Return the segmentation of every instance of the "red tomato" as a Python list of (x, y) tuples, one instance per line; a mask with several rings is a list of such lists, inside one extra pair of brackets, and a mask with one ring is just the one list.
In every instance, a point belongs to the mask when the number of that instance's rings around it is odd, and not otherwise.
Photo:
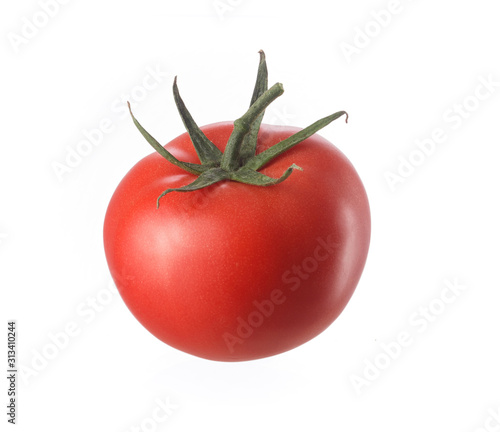
[[(165, 189), (179, 187), (192, 182), (197, 177), (169, 163), (156, 153), (147, 156), (132, 168), (118, 186), (109, 204), (104, 224), (104, 246), (111, 274), (124, 301), (135, 317), (157, 338), (177, 349), (207, 359), (226, 361), (251, 360), (278, 354), (303, 344), (323, 331), (337, 318), (348, 302), (360, 278), (368, 252), (370, 233), (370, 216), (367, 195), (358, 175), (346, 157), (323, 137), (313, 135), (264, 166), (260, 172), (278, 178), (293, 162), (302, 168), (293, 172), (288, 179), (277, 185), (262, 187), (225, 180), (197, 191), (171, 193), (162, 198), (160, 207), (156, 208), (156, 200)], [(261, 125), (258, 137), (257, 154), (299, 131), (291, 127)], [(165, 146), (177, 158), (193, 163), (200, 163), (189, 136), (186, 132)], [(233, 129), (233, 123), (218, 123), (201, 128), (210, 141), (223, 151)]]

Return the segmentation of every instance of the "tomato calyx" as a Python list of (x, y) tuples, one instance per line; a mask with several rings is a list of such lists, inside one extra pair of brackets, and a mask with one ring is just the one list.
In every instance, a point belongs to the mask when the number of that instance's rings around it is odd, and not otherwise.
[(175, 77), (173, 85), (173, 94), (176, 105), (185, 127), (190, 137), (201, 163), (197, 164), (181, 161), (174, 156), (143, 128), (133, 114), (129, 102), (128, 107), (132, 118), (135, 125), (146, 140), (159, 154), (171, 163), (188, 172), (198, 177), (190, 184), (177, 188), (166, 189), (157, 199), (157, 208), (162, 197), (173, 191), (186, 192), (198, 190), (224, 180), (229, 180), (257, 186), (266, 186), (275, 185), (287, 179), (294, 170), (303, 170), (294, 163), (278, 178), (272, 178), (258, 171), (262, 167), (279, 155), (285, 152), (306, 139), (344, 114), (347, 122), (348, 116), (345, 111), (339, 111), (331, 115), (319, 120), (295, 134), (260, 153), (256, 154), (258, 134), (266, 108), (277, 98), (283, 94), (284, 90), (282, 83), (277, 83), (268, 89), (268, 77), (267, 66), (264, 51), (259, 51), (260, 59), (256, 82), (249, 109), (246, 113), (234, 122), (234, 127), (226, 145), (225, 151), (221, 152), (206, 136), (198, 126), (187, 109), (180, 95)]

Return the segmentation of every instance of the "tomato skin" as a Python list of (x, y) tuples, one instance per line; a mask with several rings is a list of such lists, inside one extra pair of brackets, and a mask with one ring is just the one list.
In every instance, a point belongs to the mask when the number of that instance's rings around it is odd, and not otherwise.
[[(267, 187), (252, 186), (232, 181), (224, 181), (195, 192), (172, 192), (163, 197), (157, 210), (156, 199), (166, 189), (191, 183), (196, 177), (171, 164), (155, 152), (139, 161), (126, 175), (117, 188), (109, 204), (104, 225), (104, 245), (109, 268), (122, 298), (135, 317), (155, 336), (172, 347), (203, 358), (222, 361), (244, 361), (271, 356), (299, 346), (325, 330), (339, 315), (351, 297), (363, 270), (370, 242), (370, 212), (365, 190), (358, 175), (346, 157), (330, 143), (318, 135), (313, 136), (279, 156), (261, 169), (264, 174), (277, 178), (293, 163), (301, 167), (282, 183)], [(298, 128), (262, 125), (259, 133), (258, 153), (297, 132)], [(183, 134), (164, 146), (177, 158), (194, 163), (199, 161), (188, 135)], [(223, 152), (234, 125), (228, 122), (201, 127), (207, 137)]]

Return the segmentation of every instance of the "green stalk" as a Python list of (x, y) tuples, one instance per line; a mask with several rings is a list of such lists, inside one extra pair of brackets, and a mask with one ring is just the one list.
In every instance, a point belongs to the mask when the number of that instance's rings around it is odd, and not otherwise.
[(245, 166), (251, 169), (257, 170), (279, 155), (289, 150), (296, 145), (313, 135), (318, 131), (343, 115), (346, 115), (346, 124), (348, 119), (348, 114), (344, 111), (340, 111), (329, 116), (317, 121), (304, 129), (253, 157), (247, 162)]
[(267, 67), (264, 51), (259, 51), (260, 59), (257, 78), (249, 109), (246, 113), (234, 122), (234, 127), (223, 153), (210, 141), (197, 125), (185, 105), (179, 94), (176, 77), (173, 86), (174, 100), (186, 129), (202, 164), (195, 164), (181, 161), (176, 158), (143, 128), (133, 115), (128, 103), (129, 109), (134, 123), (142, 135), (157, 152), (172, 164), (196, 176), (195, 180), (188, 184), (178, 188), (171, 188), (162, 192), (156, 201), (158, 207), (160, 198), (173, 191), (186, 192), (198, 190), (222, 181), (235, 181), (254, 186), (270, 186), (278, 184), (286, 180), (294, 170), (303, 170), (293, 163), (279, 178), (272, 178), (257, 171), (281, 154), (287, 151), (308, 138), (341, 116), (346, 114), (346, 123), (348, 118), (346, 111), (339, 111), (316, 122), (297, 133), (256, 155), (258, 134), (265, 110), (270, 104), (284, 92), (282, 84), (278, 83), (268, 89)]
[(187, 109), (180, 95), (177, 84), (177, 76), (174, 79), (173, 89), (174, 99), (180, 115), (197, 153), (202, 164), (207, 165), (215, 165), (220, 162), (222, 156), (222, 152), (208, 139), (198, 126)]
[(171, 163), (186, 171), (190, 173), (199, 175), (207, 169), (204, 166), (180, 161), (176, 158), (169, 152), (153, 137), (147, 132), (137, 120), (133, 114), (131, 108), (130, 104), (131, 103), (127, 102), (129, 110), (135, 125), (147, 141), (157, 152)]
[[(249, 132), (245, 137), (241, 146), (240, 153), (241, 164), (245, 164), (247, 160), (254, 156), (256, 152), (258, 134), (265, 112), (263, 111), (256, 119), (251, 126)], [(259, 51), (260, 59), (256, 83), (254, 89), (250, 105), (251, 106), (256, 102), (259, 97), (267, 91), (268, 87), (268, 74), (266, 60), (263, 50)]]
[(284, 91), (282, 84), (277, 83), (260, 96), (251, 106), (245, 114), (234, 122), (234, 128), (226, 146), (226, 148), (221, 161), (221, 167), (227, 171), (234, 171), (240, 167), (240, 148), (245, 137), (249, 132), (252, 124), (267, 107), (271, 103), (278, 97), (282, 95)]

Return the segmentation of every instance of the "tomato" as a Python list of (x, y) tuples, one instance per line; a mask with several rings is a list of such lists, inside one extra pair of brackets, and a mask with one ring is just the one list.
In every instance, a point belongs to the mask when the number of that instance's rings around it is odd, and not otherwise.
[[(104, 226), (104, 245), (109, 269), (124, 302), (139, 322), (157, 338), (175, 348), (202, 358), (223, 361), (251, 360), (278, 354), (301, 345), (322, 332), (339, 316), (351, 297), (360, 278), (368, 252), (370, 236), (370, 214), (367, 196), (361, 180), (349, 160), (332, 144), (317, 134), (313, 134), (289, 150), (280, 154), (262, 167), (260, 173), (275, 179), (292, 166), (297, 169), (282, 182), (265, 187), (224, 179), (197, 190), (172, 192), (156, 201), (161, 192), (196, 182), (196, 175), (168, 162), (157, 152), (139, 161), (120, 182), (108, 206)], [(256, 147), (257, 155), (299, 132), (299, 128), (259, 124)], [(171, 155), (190, 164), (199, 164), (200, 160), (189, 133), (185, 133), (163, 146)], [(224, 154), (236, 126), (230, 122), (222, 122), (198, 129)]]

